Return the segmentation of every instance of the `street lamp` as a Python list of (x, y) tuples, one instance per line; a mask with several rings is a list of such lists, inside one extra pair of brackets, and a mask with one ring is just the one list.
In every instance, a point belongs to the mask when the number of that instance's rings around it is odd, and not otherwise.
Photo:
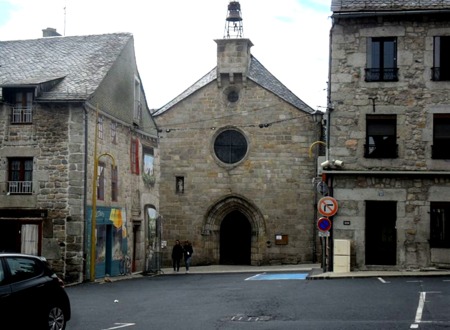
[(93, 282), (95, 281), (95, 268), (96, 246), (96, 239), (95, 235), (96, 223), (96, 211), (97, 191), (98, 167), (99, 159), (104, 156), (107, 156), (111, 158), (113, 162), (113, 169), (116, 169), (116, 165), (114, 156), (110, 153), (102, 153), (97, 157), (98, 130), (98, 117), (99, 109), (97, 103), (96, 118), (95, 138), (94, 149), (94, 169), (92, 189), (92, 208), (91, 231), (91, 246), (90, 269), (90, 281)]

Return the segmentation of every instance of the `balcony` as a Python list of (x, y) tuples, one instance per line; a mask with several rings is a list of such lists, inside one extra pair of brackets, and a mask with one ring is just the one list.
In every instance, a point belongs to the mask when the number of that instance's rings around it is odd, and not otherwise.
[(32, 107), (22, 108), (18, 108), (14, 107), (12, 110), (12, 114), (11, 121), (12, 124), (31, 124), (32, 122), (33, 117), (32, 115), (33, 111)]
[(432, 72), (432, 81), (450, 81), (450, 68), (433, 67), (431, 68)]
[(447, 143), (446, 147), (445, 145), (439, 145), (434, 144), (436, 145), (432, 145), (432, 159), (450, 159), (450, 150)]
[(32, 194), (32, 181), (9, 181), (8, 184), (8, 194), (15, 194), (13, 195), (20, 194)]
[(386, 145), (365, 144), (364, 147), (364, 157), (367, 158), (384, 158), (389, 159), (398, 158), (398, 144)]
[(383, 82), (398, 81), (398, 68), (366, 68), (365, 70), (366, 72), (365, 81), (368, 82)]

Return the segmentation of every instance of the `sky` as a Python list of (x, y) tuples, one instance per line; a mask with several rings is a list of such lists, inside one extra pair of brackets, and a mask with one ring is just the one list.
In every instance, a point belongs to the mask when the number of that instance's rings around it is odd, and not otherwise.
[[(133, 33), (138, 68), (150, 109), (159, 109), (180, 94), (216, 66), (217, 50), (214, 39), (223, 39), (228, 0), (40, 0), (0, 0), (0, 40), (13, 40), (34, 39), (42, 37), (42, 29), (50, 27), (67, 36), (128, 32)], [(330, 0), (240, 0), (242, 11), (245, 38), (249, 38), (254, 45), (250, 51), (278, 80), (314, 109), (323, 111), (326, 106), (326, 92), (328, 76), (328, 38), (331, 25)]]

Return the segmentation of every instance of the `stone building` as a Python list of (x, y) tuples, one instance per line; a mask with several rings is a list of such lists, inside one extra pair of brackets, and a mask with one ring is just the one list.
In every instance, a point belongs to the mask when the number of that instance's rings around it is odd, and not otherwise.
[(215, 41), (217, 45), (217, 66), (176, 98), (152, 113), (160, 130), (161, 175), (160, 194), (160, 209), (163, 225), (162, 239), (169, 243), (163, 258), (166, 264), (171, 262), (170, 251), (176, 239), (193, 241), (194, 250), (193, 264), (249, 264), (253, 265), (309, 262), (313, 261), (314, 209), (314, 191), (310, 182), (315, 175), (314, 161), (309, 158), (309, 145), (315, 141), (314, 110), (304, 103), (271, 74), (251, 53), (252, 41), (244, 38), (228, 38)]
[(97, 234), (96, 277), (119, 274), (119, 264), (124, 254), (129, 254), (135, 270), (144, 270), (146, 257), (152, 235), (147, 229), (155, 220), (156, 210), (159, 206), (157, 189), (158, 163), (157, 134), (154, 122), (148, 111), (144, 92), (135, 60), (133, 35), (125, 33), (112, 34), (69, 37), (51, 37), (32, 40), (6, 41), (0, 42), (0, 195), (0, 251), (10, 251), (41, 255), (47, 258), (58, 274), (68, 282), (81, 281), (88, 273), (90, 261), (90, 223), (92, 214), (95, 135), (97, 105), (99, 110), (98, 125), (98, 155), (107, 152), (114, 156), (117, 167), (114, 171), (110, 157), (99, 157), (97, 188)]
[(399, 0), (390, 1), (332, 0), (333, 22), (331, 33), (330, 98), (329, 120), (330, 128), (327, 155), (330, 161), (338, 159), (345, 163), (341, 168), (331, 165), (323, 169), (339, 204), (338, 214), (334, 217), (333, 238), (350, 239), (352, 243), (351, 265), (358, 269), (402, 269), (450, 265), (450, 151), (448, 147), (450, 140), (450, 65), (446, 62), (450, 57), (450, 0), (413, 1)]

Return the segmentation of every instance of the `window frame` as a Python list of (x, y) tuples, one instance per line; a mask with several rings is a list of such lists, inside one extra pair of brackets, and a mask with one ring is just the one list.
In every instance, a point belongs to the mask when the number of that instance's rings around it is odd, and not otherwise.
[[(366, 143), (364, 146), (364, 158), (383, 159), (391, 159), (398, 158), (397, 130), (397, 115), (366, 115)], [(386, 135), (393, 137), (394, 142), (390, 142), (390, 148), (386, 150), (386, 146), (384, 151), (379, 152), (374, 155), (371, 155), (370, 148), (374, 147), (376, 151), (377, 146), (370, 143), (370, 137), (375, 136), (384, 136), (380, 134), (380, 135), (369, 134), (369, 126), (378, 120), (383, 121), (393, 121), (394, 134)]]
[[(445, 54), (442, 54), (442, 45), (445, 44), (447, 48), (447, 52), (450, 52), (450, 36), (433, 36), (433, 67), (431, 68), (432, 72), (432, 76), (431, 81), (450, 81), (450, 62), (441, 59), (446, 58)], [(444, 63), (444, 66), (441, 64)]]
[(137, 124), (139, 124), (141, 120), (142, 112), (142, 105), (140, 100), (141, 98), (141, 84), (140, 79), (136, 76), (135, 75), (134, 84), (134, 100), (133, 117), (133, 121)]
[(97, 185), (97, 200), (104, 201), (105, 199), (105, 163), (103, 162), (98, 162)]
[(100, 115), (98, 117), (98, 139), (103, 140), (103, 117), (104, 116)]
[[(450, 249), (450, 202), (431, 202), (430, 205), (430, 248), (443, 248)], [(434, 211), (438, 209), (443, 209), (447, 211), (443, 213), (448, 215), (448, 217), (442, 219), (438, 219), (434, 216), (439, 212)], [(442, 220), (442, 224), (437, 228), (443, 228), (444, 232), (441, 233), (442, 237), (438, 238), (436, 236), (436, 232), (438, 229), (436, 228), (436, 221), (440, 221), (438, 220)]]
[(116, 165), (115, 169), (111, 164), (111, 200), (114, 202), (118, 202), (119, 191), (118, 188), (118, 168)]
[[(394, 82), (398, 81), (398, 56), (397, 41), (397, 37), (368, 37), (367, 40), (366, 62), (365, 77), (365, 82)], [(384, 52), (385, 48), (385, 43), (392, 41), (394, 45), (393, 64), (393, 68), (386, 68), (384, 65), (386, 53)], [(379, 61), (379, 67), (375, 68), (373, 65), (373, 60), (374, 56), (373, 51), (373, 42), (380, 42)], [(388, 73), (392, 73), (392, 78), (386, 78)], [(387, 70), (391, 70), (393, 72), (388, 72)], [(378, 79), (376, 75), (376, 74), (378, 74)], [(378, 73), (375, 72), (378, 70)]]
[[(218, 133), (214, 138), (213, 144), (212, 144), (214, 155), (221, 163), (227, 166), (234, 166), (242, 162), (246, 157), (249, 151), (250, 147), (249, 142), (246, 137), (244, 133), (238, 130), (234, 129), (226, 129)], [(244, 145), (233, 144), (233, 139), (232, 135), (237, 133), (240, 138), (242, 137), (245, 142), (245, 153), (237, 160), (233, 160), (233, 150), (235, 150), (244, 147)], [(226, 133), (230, 133), (230, 144), (222, 145), (218, 144), (218, 139)], [(229, 152), (228, 159), (224, 159), (225, 157), (220, 156), (220, 152), (218, 150), (227, 148), (225, 147), (229, 148)]]
[[(450, 136), (447, 138), (437, 138), (436, 136), (437, 132), (436, 127), (437, 127), (436, 122), (439, 119), (445, 119), (448, 123), (448, 129), (450, 132), (450, 114), (433, 114), (433, 136), (432, 155), (432, 159), (450, 159), (450, 153), (448, 149), (448, 143), (450, 143)], [(442, 123), (441, 124), (443, 127)]]
[[(7, 268), (9, 273), (7, 277), (6, 283), (10, 285), (12, 285), (37, 278), (43, 275), (45, 271), (45, 269), (41, 263), (37, 260), (33, 258), (29, 258), (20, 256), (14, 257), (10, 256), (6, 256), (5, 258), (5, 262), (6, 268)], [(7, 260), (13, 260), (11, 259), (18, 260), (16, 259), (30, 261), (34, 263), (34, 265), (37, 265), (40, 271), (39, 273), (35, 272), (34, 273), (32, 277), (22, 279), (18, 280), (14, 280), (15, 274), (13, 270), (9, 261)]]
[[(12, 158), (8, 158), (8, 193), (10, 194), (17, 195), (15, 194), (28, 195), (33, 194), (33, 185), (34, 159), (29, 157), (23, 157), (21, 158), (17, 157)], [(20, 182), (23, 184), (18, 184), (25, 190), (23, 191), (19, 187), (19, 191), (13, 188), (18, 186), (15, 183), (13, 186), (12, 182)], [(13, 162), (19, 162), (19, 169), (13, 169)], [(15, 176), (13, 172), (19, 172), (19, 180), (14, 179)], [(27, 169), (26, 166), (27, 162), (31, 162), (31, 170)], [(30, 180), (26, 180), (27, 174), (31, 175)], [(30, 184), (25, 184), (27, 182)]]
[(110, 125), (110, 131), (111, 143), (115, 144), (116, 146), (117, 142), (117, 122), (113, 121), (112, 121)]
[(139, 154), (139, 140), (135, 139), (132, 139), (131, 142), (130, 158), (131, 164), (131, 173), (134, 174), (139, 175), (140, 173)]

